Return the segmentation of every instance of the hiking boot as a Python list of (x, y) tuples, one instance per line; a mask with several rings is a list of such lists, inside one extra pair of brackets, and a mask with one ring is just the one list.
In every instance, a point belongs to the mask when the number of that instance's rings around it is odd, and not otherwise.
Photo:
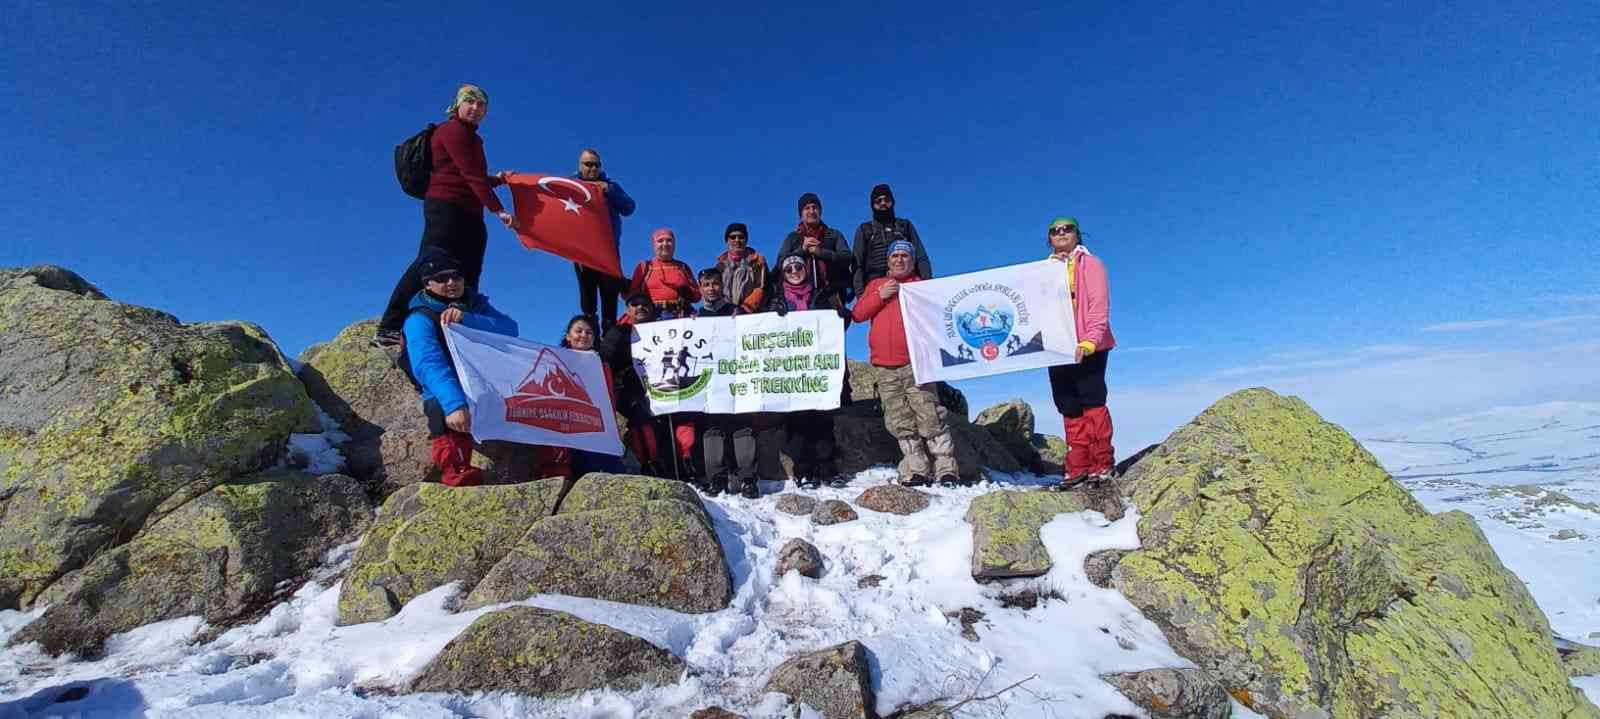
[(902, 481), (902, 486), (911, 487), (917, 487), (930, 485), (931, 481), (927, 476), (919, 473), (914, 473)]
[(705, 486), (704, 492), (709, 496), (715, 497), (720, 495), (728, 490), (727, 475), (719, 474), (709, 479)]
[(943, 474), (939, 476), (938, 483), (943, 488), (954, 488), (960, 485), (960, 479), (958, 475), (952, 474)]
[(830, 487), (835, 488), (847, 488), (850, 484), (851, 479), (839, 474), (834, 474), (827, 482)]
[(744, 480), (740, 494), (747, 499), (758, 499), (761, 495), (759, 484), (756, 479), (751, 478)]
[(1066, 477), (1060, 482), (1046, 487), (1050, 491), (1057, 491), (1062, 492), (1071, 491), (1085, 487), (1090, 483), (1090, 475), (1085, 474), (1072, 477)]
[(795, 475), (793, 478), (794, 486), (798, 489), (804, 490), (809, 488), (810, 478), (802, 475)]
[(1115, 477), (1113, 470), (1105, 470), (1105, 471), (1089, 474), (1087, 481), (1093, 483), (1100, 483), (1113, 480)]
[(398, 349), (404, 346), (404, 337), (402, 331), (392, 330), (379, 330), (370, 341), (370, 345), (375, 348), (388, 350), (389, 349)]

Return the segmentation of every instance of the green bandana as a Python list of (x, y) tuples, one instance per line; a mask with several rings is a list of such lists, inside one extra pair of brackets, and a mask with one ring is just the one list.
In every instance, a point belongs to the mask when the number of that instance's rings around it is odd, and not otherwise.
[(455, 99), (446, 111), (446, 117), (451, 118), (455, 117), (458, 106), (463, 102), (469, 100), (479, 100), (487, 104), (488, 101), (486, 93), (478, 86), (464, 83), (459, 87)]
[(1069, 224), (1075, 227), (1079, 227), (1081, 233), (1081, 227), (1075, 217), (1067, 216), (1057, 216), (1051, 220), (1047, 228), (1053, 228), (1059, 225), (1064, 225)]

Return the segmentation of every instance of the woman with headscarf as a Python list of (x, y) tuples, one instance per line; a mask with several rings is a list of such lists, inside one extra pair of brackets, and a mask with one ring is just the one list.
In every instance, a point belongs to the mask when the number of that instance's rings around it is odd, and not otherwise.
[[(477, 85), (462, 84), (446, 113), (447, 120), (434, 129), (430, 141), (432, 168), (423, 205), (424, 228), (417, 256), (422, 257), (430, 248), (441, 248), (459, 261), (468, 288), (477, 290), (487, 243), (487, 233), (482, 214), (486, 208), (497, 216), (506, 227), (514, 231), (519, 228), (515, 217), (504, 208), (492, 189), (504, 182), (500, 176), (488, 174), (483, 142), (476, 131), (488, 112), (487, 94)], [(384, 347), (403, 343), (401, 332), (410, 300), (422, 288), (415, 276), (415, 259), (398, 281), (379, 323), (374, 343)]]
[(657, 228), (651, 235), (653, 257), (640, 262), (633, 271), (628, 294), (646, 293), (663, 318), (679, 318), (693, 315), (693, 303), (700, 301), (700, 294), (695, 274), (687, 264), (675, 258), (675, 234), (669, 228)]
[(1080, 227), (1076, 219), (1069, 216), (1058, 216), (1051, 221), (1047, 230), (1050, 258), (1063, 263), (1067, 274), (1071, 309), (1079, 343), (1075, 350), (1075, 363), (1049, 367), (1048, 372), (1053, 398), (1063, 417), (1068, 449), (1065, 460), (1065, 474), (1059, 488), (1070, 489), (1092, 481), (1102, 481), (1112, 477), (1114, 465), (1113, 426), (1106, 404), (1108, 391), (1105, 379), (1108, 355), (1115, 343), (1109, 322), (1109, 291), (1106, 271), (1102, 262), (1083, 245)]

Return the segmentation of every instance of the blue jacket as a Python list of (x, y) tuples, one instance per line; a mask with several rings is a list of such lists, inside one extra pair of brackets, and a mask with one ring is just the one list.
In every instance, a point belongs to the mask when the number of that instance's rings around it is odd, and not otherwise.
[[(422, 400), (436, 399), (446, 415), (466, 406), (466, 399), (446, 347), (441, 346), (439, 331), (432, 320), (424, 314), (413, 312), (405, 320), (403, 331), (412, 374), (422, 387)], [(460, 302), (466, 308), (461, 323), (470, 328), (513, 337), (517, 336), (518, 326), (516, 322), (493, 307), (485, 295), (469, 291)], [(424, 306), (440, 314), (449, 306), (423, 290), (414, 297), (409, 306), (412, 310)]]
[[(602, 181), (608, 183), (608, 189), (604, 194), (608, 208), (615, 241), (620, 248), (621, 218), (632, 215), (636, 208), (635, 200), (627, 194), (619, 183), (602, 173), (597, 181)], [(578, 180), (582, 179), (580, 174), (574, 173), (570, 177)]]

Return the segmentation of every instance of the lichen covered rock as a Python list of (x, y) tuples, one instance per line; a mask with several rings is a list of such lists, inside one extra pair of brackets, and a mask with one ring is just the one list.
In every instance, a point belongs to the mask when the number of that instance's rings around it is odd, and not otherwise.
[(384, 498), (403, 487), (439, 477), (430, 459), (428, 428), (416, 391), (388, 353), (369, 344), (376, 331), (376, 321), (366, 319), (346, 327), (333, 340), (306, 348), (298, 359), (303, 365), (299, 374), (312, 399), (352, 438), (343, 448), (350, 474), (363, 482), (375, 496)]
[(812, 514), (811, 519), (814, 524), (826, 526), (857, 520), (859, 516), (849, 504), (841, 500), (829, 499), (818, 504)]
[(1228, 719), (1232, 714), (1232, 706), (1228, 695), (1220, 685), (1199, 670), (1191, 669), (1158, 668), (1134, 672), (1125, 672), (1103, 675), (1102, 679), (1113, 685), (1133, 702), (1149, 712), (1151, 719)]
[[(468, 595), (464, 604), (467, 609), (523, 599), (538, 593), (555, 593), (667, 608), (686, 613), (701, 613), (725, 609), (732, 596), (731, 578), (720, 545), (706, 513), (697, 499), (691, 503), (676, 499), (644, 500), (572, 512), (571, 494), (558, 515), (537, 520)], [(603, 484), (587, 479), (578, 486)]]
[(277, 589), (305, 576), (328, 550), (355, 539), (371, 522), (373, 513), (358, 482), (342, 475), (313, 476), (289, 472), (273, 472), (219, 485), (152, 524), (130, 542), (98, 556), (90, 565), (66, 576), (39, 597), (51, 608), (17, 635), (15, 642), (38, 641), (48, 653), (95, 651), (107, 636), (158, 621), (199, 614), (216, 627), (230, 624), (269, 604)]
[(801, 538), (790, 538), (778, 552), (773, 574), (775, 579), (780, 579), (790, 571), (797, 571), (800, 575), (815, 579), (820, 578), (824, 568), (823, 558), (815, 546)]
[(391, 495), (381, 508), (376, 526), (367, 534), (344, 579), (339, 602), (339, 624), (350, 624), (385, 619), (395, 614), (408, 601), (433, 588), (457, 581), (474, 587), (513, 546), (530, 525), (551, 513), (561, 488), (561, 480), (544, 480), (516, 485), (472, 487), (449, 487), (434, 483), (409, 485)]
[(540, 697), (560, 697), (603, 687), (626, 692), (646, 686), (677, 683), (683, 671), (683, 663), (670, 653), (639, 638), (604, 625), (591, 623), (561, 612), (529, 607), (511, 607), (482, 615), (452, 640), (412, 683), (413, 692), (452, 691), (508, 691)]
[(1115, 586), (1161, 628), (1174, 648), (1219, 681), (1238, 701), (1269, 716), (1504, 717), (1596, 717), (1600, 713), (1571, 686), (1556, 657), (1546, 620), (1520, 581), (1503, 567), (1469, 516), (1456, 511), (1432, 516), (1383, 471), (1374, 458), (1340, 428), (1322, 420), (1304, 402), (1257, 388), (1236, 393), (1216, 403), (1134, 466), (1127, 479), (1142, 514), (1139, 529), (1142, 548), (1124, 557), (1113, 574)]
[(1035, 431), (1035, 417), (1031, 406), (1023, 400), (1013, 399), (992, 406), (980, 412), (973, 422), (975, 426), (984, 429), (996, 442), (1010, 453), (1022, 467), (1032, 468), (1038, 460), (1038, 452), (1032, 442)]
[(245, 323), (183, 324), (167, 313), (111, 301), (81, 277), (55, 266), (0, 271), (0, 518), (0, 608), (26, 607), (51, 583), (139, 533), (149, 519), (167, 513), (223, 482), (272, 467), (282, 456), (290, 433), (320, 431), (314, 409), (281, 353), (260, 328)]
[(776, 498), (775, 507), (778, 511), (793, 515), (805, 516), (810, 514), (815, 510), (817, 502), (814, 497), (790, 492), (781, 494)]
[(833, 647), (791, 656), (777, 667), (765, 685), (765, 691), (781, 693), (820, 712), (825, 719), (873, 719), (877, 717), (866, 649), (860, 642), (850, 641)]
[(1048, 572), (1052, 566), (1051, 558), (1039, 538), (1039, 529), (1059, 514), (1084, 511), (1085, 504), (1080, 494), (1075, 492), (1061, 492), (998, 490), (973, 498), (964, 519), (973, 527), (972, 577), (980, 581), (1018, 577), (1040, 576)]

